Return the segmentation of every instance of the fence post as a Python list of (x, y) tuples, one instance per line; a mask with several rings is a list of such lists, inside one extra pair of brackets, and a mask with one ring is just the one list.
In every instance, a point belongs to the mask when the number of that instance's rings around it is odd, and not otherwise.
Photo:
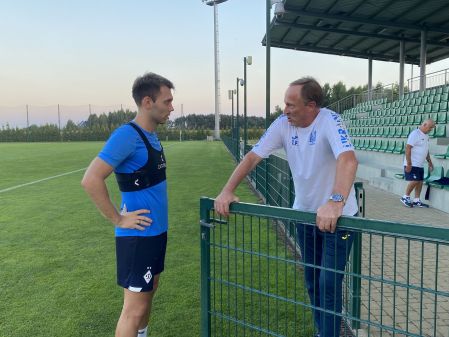
[(200, 203), (201, 234), (200, 240), (201, 242), (201, 314), (201, 337), (211, 337), (211, 323), (210, 308), (211, 306), (210, 291), (210, 229), (211, 228), (202, 224), (210, 224), (210, 218), (209, 213), (210, 209), (207, 204), (207, 200), (201, 198)]
[[(352, 317), (356, 318), (351, 323), (352, 329), (359, 329), (360, 327), (361, 298), (361, 278), (357, 275), (361, 275), (361, 270), (362, 240), (361, 233), (356, 233), (353, 242), (351, 270), (352, 275), (351, 288), (351, 311)], [(358, 207), (358, 217), (365, 217), (365, 200), (363, 184), (362, 182), (357, 182), (354, 184), (355, 188), (356, 196)]]

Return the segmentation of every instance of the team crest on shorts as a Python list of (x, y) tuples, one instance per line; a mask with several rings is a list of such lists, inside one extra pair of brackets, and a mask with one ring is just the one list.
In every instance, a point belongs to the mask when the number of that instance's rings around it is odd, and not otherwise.
[(152, 277), (152, 275), (151, 270), (148, 270), (147, 273), (145, 273), (143, 277), (145, 280), (147, 284), (151, 281)]

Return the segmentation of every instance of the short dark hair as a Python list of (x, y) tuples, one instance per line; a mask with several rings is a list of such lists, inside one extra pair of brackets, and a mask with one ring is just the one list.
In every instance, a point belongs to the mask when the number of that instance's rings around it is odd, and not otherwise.
[(314, 78), (310, 77), (304, 77), (290, 83), (290, 86), (300, 85), (302, 86), (301, 93), (301, 97), (306, 105), (308, 102), (314, 101), (318, 107), (322, 106), (324, 99), (324, 94), (322, 88), (318, 82)]
[(170, 89), (174, 89), (173, 83), (167, 79), (157, 74), (149, 72), (140, 77), (135, 80), (132, 89), (132, 95), (134, 100), (138, 106), (140, 106), (143, 98), (148, 96), (155, 102), (160, 92), (161, 87), (164, 86), (168, 87)]

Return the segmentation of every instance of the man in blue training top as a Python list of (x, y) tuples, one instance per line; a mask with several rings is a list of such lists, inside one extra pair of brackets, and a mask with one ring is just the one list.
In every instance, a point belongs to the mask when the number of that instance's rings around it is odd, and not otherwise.
[[(82, 185), (101, 213), (115, 225), (117, 268), (117, 283), (124, 288), (124, 301), (122, 311), (116, 327), (115, 337), (146, 337), (152, 300), (157, 287), (160, 274), (163, 270), (167, 240), (168, 218), (168, 209), (166, 175), (166, 164), (163, 149), (155, 132), (158, 125), (166, 123), (173, 108), (172, 82), (163, 77), (153, 73), (148, 73), (135, 80), (132, 90), (133, 97), (138, 107), (137, 115), (133, 121), (120, 127), (114, 131), (97, 157), (91, 162), (82, 180)], [(105, 180), (114, 171), (122, 197), (120, 213), (114, 206), (110, 199)]]

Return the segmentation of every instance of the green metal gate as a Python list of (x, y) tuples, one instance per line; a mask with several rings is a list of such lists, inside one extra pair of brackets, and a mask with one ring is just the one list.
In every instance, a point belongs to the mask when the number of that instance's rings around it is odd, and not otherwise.
[[(295, 244), (295, 235), (292, 224), (299, 222), (314, 224), (316, 214), (286, 208), (240, 203), (231, 204), (231, 215), (227, 218), (218, 217), (214, 212), (212, 199), (202, 198), (200, 207), (201, 231), (201, 337), (238, 336), (312, 336), (316, 333), (313, 325), (312, 310), (304, 285), (302, 272), (304, 267)], [(351, 328), (341, 334), (361, 336), (428, 336), (449, 337), (449, 229), (429, 226), (386, 222), (353, 217), (342, 217), (338, 223), (339, 228), (353, 231), (361, 239), (353, 244), (353, 255), (344, 273), (344, 309), (341, 315), (345, 326)]]

